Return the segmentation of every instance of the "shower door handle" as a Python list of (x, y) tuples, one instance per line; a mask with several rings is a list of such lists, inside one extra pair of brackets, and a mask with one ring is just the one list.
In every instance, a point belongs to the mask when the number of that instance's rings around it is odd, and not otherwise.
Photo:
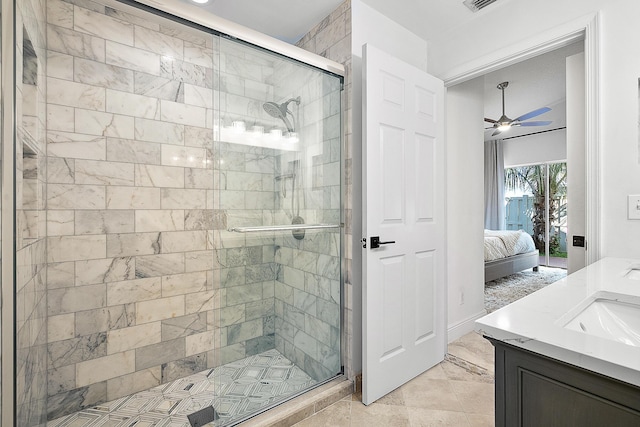
[(373, 249), (381, 247), (379, 246), (381, 245), (397, 243), (394, 241), (388, 241), (384, 242), (380, 241), (380, 237), (378, 236), (372, 236), (370, 239), (370, 248)]

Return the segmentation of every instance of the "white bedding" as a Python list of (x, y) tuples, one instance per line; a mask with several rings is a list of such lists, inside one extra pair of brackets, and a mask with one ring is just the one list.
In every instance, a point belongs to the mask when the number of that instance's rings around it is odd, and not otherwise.
[(507, 230), (485, 230), (484, 235), (484, 261), (491, 261), (523, 253), (534, 251), (535, 247), (532, 237), (527, 233), (522, 230), (513, 231)]

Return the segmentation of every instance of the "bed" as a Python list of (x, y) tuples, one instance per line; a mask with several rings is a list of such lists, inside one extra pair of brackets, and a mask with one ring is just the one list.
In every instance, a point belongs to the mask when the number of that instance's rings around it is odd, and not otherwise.
[(538, 271), (539, 259), (539, 254), (530, 235), (522, 230), (513, 231), (509, 230), (485, 230), (484, 235), (485, 281), (486, 282), (494, 280), (531, 268), (535, 271)]

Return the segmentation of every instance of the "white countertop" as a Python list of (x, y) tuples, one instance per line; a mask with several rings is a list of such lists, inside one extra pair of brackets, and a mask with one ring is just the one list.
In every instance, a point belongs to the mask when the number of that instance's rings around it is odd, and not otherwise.
[(563, 327), (568, 322), (567, 313), (573, 311), (597, 292), (605, 291), (640, 297), (640, 260), (613, 258), (605, 258), (501, 309), (481, 318), (476, 321), (476, 330), (488, 337), (620, 380), (640, 387), (640, 347), (630, 345), (610, 339), (598, 337)]

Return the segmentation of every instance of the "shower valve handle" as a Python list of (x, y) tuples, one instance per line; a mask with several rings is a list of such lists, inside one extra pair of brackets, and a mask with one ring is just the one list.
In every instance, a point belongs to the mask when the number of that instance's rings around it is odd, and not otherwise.
[(372, 236), (370, 239), (370, 248), (373, 249), (381, 247), (379, 246), (381, 245), (397, 243), (394, 241), (388, 241), (384, 242), (380, 241), (380, 237), (378, 236)]

